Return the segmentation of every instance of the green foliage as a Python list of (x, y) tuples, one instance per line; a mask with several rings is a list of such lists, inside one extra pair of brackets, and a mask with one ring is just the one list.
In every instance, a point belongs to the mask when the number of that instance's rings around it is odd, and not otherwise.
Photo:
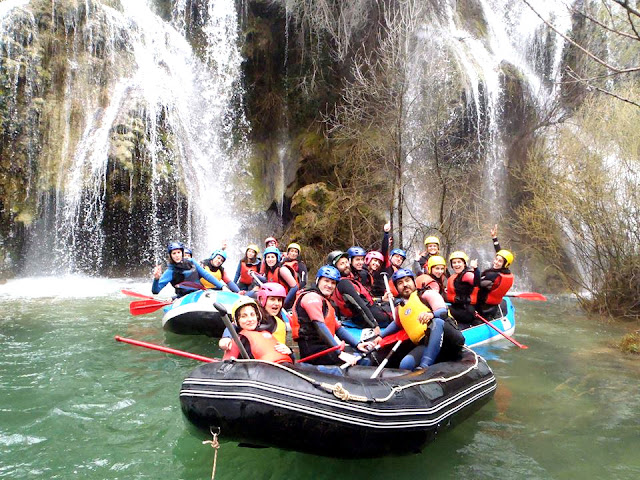
[(640, 354), (640, 331), (636, 331), (636, 332), (625, 335), (621, 341), (619, 347), (623, 352), (635, 354)]
[[(536, 240), (531, 246), (546, 259), (548, 266), (560, 274), (569, 288), (576, 294), (586, 309), (599, 314), (636, 318), (640, 317), (640, 171), (640, 139), (637, 135), (637, 127), (640, 123), (640, 109), (609, 97), (593, 96), (576, 113), (571, 123), (558, 127), (555, 133), (556, 144), (552, 150), (540, 143), (521, 175), (528, 200), (518, 211), (522, 234)], [(626, 90), (633, 94), (634, 86), (627, 85)]]

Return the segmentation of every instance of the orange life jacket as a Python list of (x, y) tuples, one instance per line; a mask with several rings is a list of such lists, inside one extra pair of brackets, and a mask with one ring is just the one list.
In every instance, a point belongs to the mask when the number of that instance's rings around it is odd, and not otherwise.
[(291, 356), (278, 352), (275, 348), (279, 343), (272, 334), (266, 331), (242, 330), (239, 335), (244, 336), (249, 342), (253, 358), (266, 361), (270, 361), (276, 363), (291, 363)]

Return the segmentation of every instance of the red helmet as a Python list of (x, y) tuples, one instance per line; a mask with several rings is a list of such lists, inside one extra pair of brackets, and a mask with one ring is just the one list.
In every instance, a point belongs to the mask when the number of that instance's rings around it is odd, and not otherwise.
[(283, 285), (273, 282), (268, 282), (263, 284), (262, 284), (257, 293), (257, 298), (260, 305), (264, 307), (266, 303), (268, 297), (279, 297), (284, 298), (288, 295)]
[(372, 259), (378, 259), (382, 264), (384, 261), (384, 257), (381, 252), (373, 250), (367, 253), (365, 257), (364, 262), (366, 265), (369, 265)]
[(265, 239), (265, 247), (268, 247), (269, 242), (275, 242), (275, 246), (277, 247), (278, 246), (278, 242), (276, 238), (271, 236)]

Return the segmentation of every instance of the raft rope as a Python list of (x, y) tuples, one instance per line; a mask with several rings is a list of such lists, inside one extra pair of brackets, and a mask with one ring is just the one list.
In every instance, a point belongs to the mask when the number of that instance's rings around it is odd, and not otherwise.
[(445, 383), (456, 379), (462, 377), (471, 371), (478, 368), (478, 354), (464, 345), (464, 349), (470, 351), (474, 356), (474, 364), (458, 374), (447, 377), (437, 377), (415, 382), (402, 386), (398, 386), (391, 388), (387, 396), (379, 398), (370, 398), (365, 396), (352, 394), (347, 390), (343, 386), (340, 382), (333, 384), (318, 381), (285, 365), (268, 361), (252, 359), (236, 359), (235, 362), (252, 362), (263, 363), (278, 367), (332, 394), (337, 398), (344, 401), (383, 403), (389, 400), (396, 394), (403, 390), (414, 387), (431, 383), (441, 382)]
[(212, 435), (212, 440), (207, 440), (202, 442), (202, 444), (209, 444), (215, 450), (212, 471), (211, 480), (214, 480), (216, 471), (218, 451), (220, 447), (220, 444), (218, 440), (218, 436), (220, 433), (220, 428), (218, 428), (218, 432), (216, 433), (213, 432), (213, 427), (210, 427), (210, 431)]

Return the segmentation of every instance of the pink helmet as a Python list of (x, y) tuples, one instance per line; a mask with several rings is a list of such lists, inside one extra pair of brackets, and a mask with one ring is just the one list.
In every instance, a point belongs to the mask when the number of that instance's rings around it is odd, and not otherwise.
[(261, 285), (257, 293), (257, 298), (260, 305), (264, 307), (266, 305), (267, 297), (279, 297), (284, 298), (288, 295), (285, 289), (281, 284), (273, 282), (269, 282)]
[(377, 259), (381, 262), (383, 263), (384, 261), (384, 257), (381, 252), (373, 250), (367, 253), (365, 257), (364, 262), (366, 265), (369, 265), (372, 259)]

